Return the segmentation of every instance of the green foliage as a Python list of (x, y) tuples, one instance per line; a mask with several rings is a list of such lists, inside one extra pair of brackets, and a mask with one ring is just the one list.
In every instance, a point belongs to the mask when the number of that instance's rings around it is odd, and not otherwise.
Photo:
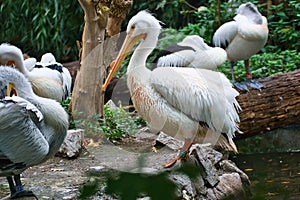
[(203, 6), (201, 7), (196, 11), (190, 12), (189, 15), (192, 15), (195, 20), (195, 22), (193, 23), (189, 23), (178, 31), (182, 32), (186, 35), (198, 35), (205, 39), (205, 40), (209, 45), (212, 40), (212, 37), (215, 31), (219, 26), (228, 21), (231, 21), (235, 14), (234, 15), (234, 10), (236, 9), (235, 5), (230, 4), (232, 3), (225, 2), (221, 3), (219, 8), (216, 0), (210, 0), (205, 4), (207, 7)]
[(83, 26), (83, 12), (78, 1), (72, 1), (64, 2), (56, 0), (48, 0), (36, 2), (27, 0), (23, 1), (14, 1), (10, 0), (8, 1), (2, 1), (0, 7), (1, 31), (0, 35), (1, 43), (6, 42), (10, 43), (19, 47), (31, 56), (38, 58), (43, 54), (47, 52), (51, 52), (54, 54), (58, 61), (75, 60), (78, 54), (76, 44), (76, 40), (81, 40), (81, 34)]
[[(184, 15), (182, 11), (186, 11), (191, 9), (190, 8), (185, 2), (187, 2), (183, 0), (177, 1), (179, 0), (165, 0), (161, 1), (149, 0), (137, 0), (133, 1), (133, 6), (127, 18), (124, 22), (124, 26), (126, 26), (130, 18), (140, 11), (141, 10), (147, 10), (154, 14), (155, 18), (156, 17), (164, 23), (165, 23), (167, 27), (171, 27), (175, 28), (182, 27), (187, 23), (187, 21), (193, 22), (193, 18), (188, 15)], [(125, 27), (123, 27), (124, 31)], [(198, 1), (197, 4), (199, 4)]]
[(280, 49), (294, 49), (300, 52), (300, 40), (299, 42), (300, 34), (300, 28), (299, 30), (300, 24), (300, 1), (287, 1), (288, 6), (283, 6), (286, 4), (282, 3), (276, 5), (272, 5), (271, 10), (273, 15), (268, 16), (268, 23), (270, 39), (270, 44), (271, 44), (269, 48), (275, 51), (280, 47)]
[(131, 135), (132, 135), (136, 132), (138, 128), (140, 128), (145, 125), (145, 123), (139, 116), (135, 116), (131, 113), (127, 112), (123, 107), (118, 107), (112, 110), (111, 110), (109, 106), (105, 105), (104, 109), (105, 115), (105, 122), (101, 127), (105, 134), (105, 136), (111, 139), (117, 139)]
[[(253, 55), (250, 59), (250, 67), (254, 78), (258, 78), (271, 76), (275, 74), (281, 73), (285, 73), (296, 69), (300, 69), (300, 53), (295, 50), (286, 50), (276, 53), (264, 53)], [(241, 81), (245, 80), (246, 73), (243, 61), (238, 61), (233, 69), (235, 69), (234, 73), (237, 81)], [(230, 67), (228, 61), (218, 68), (218, 70), (224, 73), (231, 81)]]
[(104, 108), (105, 120), (98, 114), (90, 116), (86, 119), (82, 120), (77, 120), (80, 119), (80, 114), (73, 113), (73, 119), (70, 123), (76, 128), (83, 128), (87, 137), (95, 138), (96, 139), (102, 136), (104, 136), (111, 140), (115, 140), (133, 135), (138, 129), (146, 125), (145, 121), (141, 117), (137, 116), (132, 113), (126, 111), (123, 107), (119, 107), (112, 109), (107, 105), (105, 105)]
[[(235, 3), (224, 1), (214, 0), (200, 1), (196, 3), (195, 2), (183, 0), (177, 1), (171, 0), (173, 1), (163, 1), (158, 4), (151, 1), (135, 1), (130, 16), (128, 19), (142, 9), (149, 9), (160, 20), (164, 23), (166, 27), (171, 27), (177, 29), (186, 35), (196, 34), (204, 38), (207, 43), (210, 43), (214, 32), (220, 26), (226, 22), (231, 21), (235, 15), (235, 11), (241, 3), (245, 3), (245, 1), (232, 1)], [(268, 18), (269, 34), (269, 40), (266, 49), (270, 52), (276, 52), (288, 49), (294, 49), (299, 51), (300, 45), (299, 36), (300, 38), (300, 2), (295, 0), (289, 1), (286, 0), (282, 1), (277, 5), (273, 4), (270, 10), (272, 15), (267, 16), (268, 11), (266, 4), (256, 0), (252, 0), (251, 2), (257, 6), (260, 12)]]

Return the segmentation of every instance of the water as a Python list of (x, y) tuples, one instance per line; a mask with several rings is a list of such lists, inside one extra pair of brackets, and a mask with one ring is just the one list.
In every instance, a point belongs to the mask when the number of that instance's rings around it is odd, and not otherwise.
[(251, 189), (253, 196), (249, 199), (253, 199), (280, 200), (300, 200), (300, 152), (296, 153), (275, 153), (259, 154), (243, 155), (233, 156), (232, 160), (236, 163), (238, 167), (242, 170), (248, 175), (251, 182)]

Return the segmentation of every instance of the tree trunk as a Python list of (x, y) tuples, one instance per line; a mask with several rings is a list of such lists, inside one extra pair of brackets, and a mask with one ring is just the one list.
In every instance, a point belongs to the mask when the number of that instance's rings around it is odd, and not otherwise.
[[(105, 0), (101, 1), (83, 0), (78, 0), (84, 11), (85, 15), (85, 24), (82, 37), (82, 49), (80, 57), (80, 68), (77, 74), (72, 94), (72, 99), (71, 103), (72, 111), (80, 113), (80, 118), (86, 118), (93, 115), (103, 113), (103, 97), (101, 87), (106, 73), (106, 68), (113, 59), (113, 53), (116, 47), (117, 35), (114, 39), (108, 40), (105, 38), (106, 32), (108, 37), (117, 34), (120, 30), (121, 23), (125, 18), (131, 7), (133, 1), (121, 0)], [(114, 25), (107, 27), (109, 21), (113, 21), (117, 16), (118, 19)]]
[(261, 91), (253, 90), (247, 93), (240, 94), (237, 99), (241, 106), (242, 110), (239, 115), (241, 120), (240, 126), (240, 130), (244, 132), (244, 134), (238, 134), (236, 138), (242, 138), (255, 135), (278, 128), (286, 126), (286, 125), (300, 121), (300, 69), (289, 73), (276, 75), (258, 80), (265, 85), (265, 88), (261, 89)]

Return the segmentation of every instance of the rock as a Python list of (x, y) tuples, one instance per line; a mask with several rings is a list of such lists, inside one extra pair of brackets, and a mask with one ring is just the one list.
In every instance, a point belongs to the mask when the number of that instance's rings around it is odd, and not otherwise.
[(222, 158), (222, 154), (214, 150), (210, 147), (211, 148), (206, 148), (209, 146), (197, 145), (193, 145), (191, 149), (191, 154), (195, 156), (196, 158), (204, 168), (205, 173), (203, 176), (204, 178), (212, 187), (216, 185), (219, 181), (218, 177), (217, 170), (214, 165), (216, 163), (216, 159), (218, 161)]
[[(196, 144), (192, 145), (188, 159), (184, 163), (182, 160), (181, 165), (187, 164), (191, 164), (199, 168), (202, 173), (197, 177), (188, 177), (187, 175), (178, 173), (173, 174), (169, 177), (175, 182), (178, 187), (179, 198), (186, 199), (221, 199), (227, 197), (234, 199), (239, 199), (243, 196), (250, 193), (250, 182), (248, 176), (233, 163), (232, 161), (228, 160), (228, 153), (223, 150), (217, 150), (210, 144)], [(175, 139), (161, 132), (156, 139), (156, 144), (162, 144), (173, 150), (177, 150), (181, 149), (183, 142)], [(178, 168), (181, 164), (176, 163), (172, 170)]]
[(79, 129), (75, 130), (68, 130), (66, 137), (63, 143), (58, 151), (56, 155), (58, 156), (70, 158), (78, 157), (80, 153), (82, 150), (84, 139), (84, 130), (82, 129)]
[[(213, 149), (210, 144), (196, 144), (192, 146), (190, 155), (186, 162), (181, 162), (181, 165), (192, 164), (202, 172), (200, 176), (194, 177), (188, 177), (187, 175), (179, 173), (171, 173), (171, 179), (175, 182), (178, 187), (179, 198), (186, 199), (198, 199), (202, 200), (211, 199), (222, 199), (226, 197), (230, 197), (230, 199), (242, 199), (250, 194), (250, 182), (248, 176), (233, 163), (232, 161), (224, 159), (223, 154)], [(178, 166), (176, 164), (175, 170)]]
[(172, 137), (162, 132), (161, 131), (156, 139), (156, 145), (162, 144), (168, 147), (173, 150), (177, 150), (181, 149), (181, 148), (183, 145), (183, 141), (182, 141), (175, 139)]
[(219, 177), (220, 182), (219, 183), (214, 189), (216, 191), (215, 193), (219, 195), (217, 196), (219, 199), (222, 198), (229, 196), (235, 197), (240, 199), (241, 198), (241, 194), (244, 194), (243, 189), (243, 185), (240, 177), (238, 173), (234, 172), (234, 173), (227, 174), (223, 174), (220, 176)]
[(178, 187), (179, 193), (181, 197), (185, 196), (192, 197), (196, 196), (196, 192), (194, 188), (190, 178), (186, 175), (180, 174), (175, 174), (171, 175), (171, 180), (173, 180), (176, 184)]
[(250, 184), (251, 184), (249, 179), (247, 175), (241, 170), (237, 167), (233, 161), (229, 160), (223, 160), (218, 164), (221, 171), (222, 169), (224, 172), (233, 173), (238, 173), (241, 179), (241, 181), (243, 184), (243, 189), (244, 189), (246, 193), (250, 193)]
[(110, 110), (112, 111), (117, 109), (118, 108), (115, 103), (111, 100), (107, 100), (109, 101), (104, 105), (108, 105)]

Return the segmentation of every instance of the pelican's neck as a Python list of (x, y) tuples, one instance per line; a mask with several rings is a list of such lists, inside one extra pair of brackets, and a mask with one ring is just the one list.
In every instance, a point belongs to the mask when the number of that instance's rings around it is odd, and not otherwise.
[(30, 83), (27, 78), (23, 77), (25, 76), (17, 70), (16, 70), (13, 77), (11, 76), (7, 77), (8, 81), (8, 82), (13, 83), (17, 91), (18, 95), (19, 96), (25, 99), (29, 98), (31, 99), (35, 99), (36, 95), (34, 93), (32, 89), (32, 87)]
[(128, 66), (127, 73), (131, 73), (135, 71), (135, 70), (140, 71), (149, 71), (146, 67), (146, 61), (151, 52), (153, 51), (156, 46), (158, 40), (159, 30), (151, 29), (152, 31), (148, 33), (147, 34), (146, 38), (143, 40), (141, 42), (135, 50), (131, 58)]
[(28, 78), (29, 76), (29, 72), (27, 68), (25, 67), (24, 63), (23, 58), (17, 58), (13, 61), (15, 62), (15, 67)]
[(54, 156), (54, 155), (58, 150), (62, 143), (66, 135), (68, 128), (68, 116), (64, 109), (59, 103), (54, 100), (37, 96), (36, 95), (35, 101), (32, 103), (40, 110), (44, 117), (44, 124), (46, 124), (42, 127), (43, 131), (42, 132), (50, 147), (49, 152), (45, 159), (46, 160), (50, 157)]

